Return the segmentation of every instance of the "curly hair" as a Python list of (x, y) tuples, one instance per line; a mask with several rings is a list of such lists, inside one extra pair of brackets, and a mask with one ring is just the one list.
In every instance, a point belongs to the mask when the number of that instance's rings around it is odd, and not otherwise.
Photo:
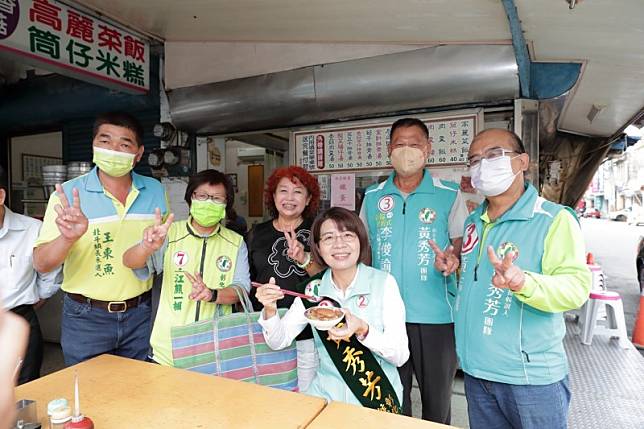
[(265, 205), (272, 218), (277, 218), (278, 212), (274, 200), (274, 196), (278, 184), (282, 178), (287, 178), (295, 183), (296, 178), (306, 188), (308, 193), (311, 198), (309, 204), (305, 208), (302, 214), (303, 218), (313, 218), (317, 213), (319, 207), (320, 197), (320, 190), (318, 182), (316, 178), (310, 174), (304, 169), (298, 166), (289, 166), (275, 169), (267, 181), (264, 196)]

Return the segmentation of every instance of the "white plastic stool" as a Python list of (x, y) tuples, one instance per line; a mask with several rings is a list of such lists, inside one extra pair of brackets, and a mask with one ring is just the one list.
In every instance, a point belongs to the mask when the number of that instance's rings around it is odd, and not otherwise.
[[(588, 300), (583, 307), (580, 320), (581, 326), (580, 325), (581, 341), (583, 344), (590, 345), (594, 335), (608, 335), (619, 338), (619, 345), (623, 348), (630, 348), (629, 341), (628, 341), (622, 301), (620, 296), (616, 291), (592, 291)], [(601, 318), (599, 313), (601, 309), (605, 309), (606, 317), (605, 324), (600, 324)]]
[(600, 265), (592, 263), (594, 264), (587, 264), (592, 276), (592, 283), (591, 290), (595, 291), (596, 290), (606, 290), (605, 283), (605, 276), (602, 269)]
[[(606, 290), (605, 283), (605, 276), (600, 265), (594, 263), (590, 263), (586, 265), (590, 271), (592, 276), (591, 291), (602, 291)], [(586, 306), (586, 303), (581, 308), (567, 311), (566, 313), (572, 317), (574, 317), (576, 321), (576, 333), (581, 335), (582, 327), (584, 320), (582, 319), (583, 311)], [(605, 316), (605, 310), (602, 308), (597, 317), (603, 319)]]

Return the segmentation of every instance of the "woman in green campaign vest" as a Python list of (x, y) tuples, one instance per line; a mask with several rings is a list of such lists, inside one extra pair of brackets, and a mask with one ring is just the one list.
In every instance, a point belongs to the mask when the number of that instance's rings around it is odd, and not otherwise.
[(306, 294), (313, 296), (314, 300), (296, 298), (282, 319), (277, 313), (277, 301), (285, 297), (274, 278), (257, 290), (257, 297), (264, 307), (259, 323), (263, 326), (267, 344), (274, 349), (285, 348), (307, 326), (306, 309), (316, 305), (341, 307), (344, 314), (344, 322), (327, 331), (313, 329), (315, 345), (319, 354), (320, 364), (312, 383), (304, 393), (390, 412), (401, 413), (402, 387), (397, 368), (405, 363), (409, 356), (405, 323), (405, 310), (395, 279), (387, 273), (369, 266), (371, 253), (364, 225), (356, 214), (343, 208), (334, 207), (318, 216), (311, 229), (311, 251), (317, 263), (329, 269), (311, 278), (303, 289)]
[(234, 197), (232, 184), (224, 174), (215, 170), (204, 170), (191, 177), (186, 189), (185, 200), (190, 208), (190, 219), (174, 222), (172, 213), (164, 223), (157, 209), (155, 224), (144, 231), (142, 241), (128, 250), (123, 257), (124, 265), (134, 269), (139, 277), (149, 276), (153, 271), (164, 273), (160, 300), (150, 341), (152, 348), (151, 360), (164, 365), (173, 366), (173, 361), (170, 330), (174, 326), (184, 325), (203, 319), (212, 318), (217, 304), (225, 306), (224, 315), (232, 312), (232, 305), (238, 301), (238, 296), (231, 286), (237, 285), (249, 290), (250, 286), (247, 251), (242, 237), (224, 226), (222, 222), (227, 215), (231, 215)]

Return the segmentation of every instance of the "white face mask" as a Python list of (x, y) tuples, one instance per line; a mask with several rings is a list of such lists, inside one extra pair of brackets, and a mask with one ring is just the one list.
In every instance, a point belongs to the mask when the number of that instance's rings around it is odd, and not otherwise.
[(475, 188), (485, 196), (496, 196), (505, 192), (512, 184), (515, 177), (521, 172), (513, 173), (511, 163), (512, 158), (504, 155), (492, 160), (488, 160), (484, 158), (477, 165), (470, 167), (471, 179), (473, 187)]
[(393, 150), (390, 158), (395, 171), (401, 176), (409, 176), (423, 169), (426, 161), (423, 151), (417, 148), (413, 148), (408, 146), (402, 146)]

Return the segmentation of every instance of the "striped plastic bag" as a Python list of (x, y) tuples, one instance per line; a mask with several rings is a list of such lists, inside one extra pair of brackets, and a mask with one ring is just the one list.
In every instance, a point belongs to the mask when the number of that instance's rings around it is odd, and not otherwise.
[[(171, 332), (174, 367), (259, 384), (280, 389), (298, 391), (297, 364), (297, 354), (295, 341), (287, 348), (277, 351), (271, 349), (265, 342), (261, 327), (257, 321), (261, 312), (253, 312), (251, 303), (245, 290), (235, 286), (236, 291), (240, 298), (244, 311), (223, 316), (220, 311), (216, 311), (213, 319), (209, 319), (182, 326), (172, 327)], [(280, 317), (285, 313), (287, 309), (279, 309)]]

